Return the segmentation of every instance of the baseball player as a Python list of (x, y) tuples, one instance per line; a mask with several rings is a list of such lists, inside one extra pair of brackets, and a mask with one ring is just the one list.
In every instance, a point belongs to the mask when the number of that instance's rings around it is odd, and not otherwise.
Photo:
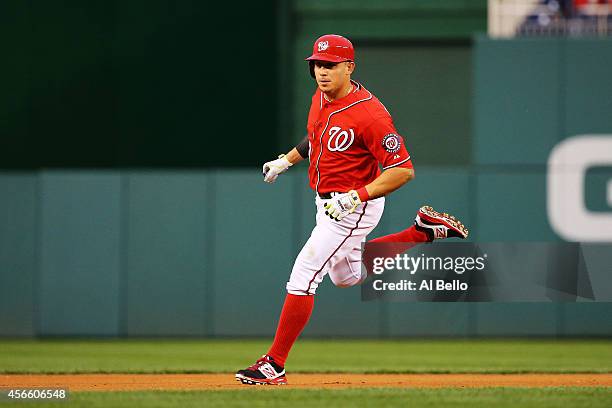
[[(289, 351), (310, 318), (317, 288), (326, 274), (338, 287), (350, 287), (361, 283), (365, 278), (361, 272), (361, 244), (378, 223), (383, 213), (386, 195), (399, 188), (414, 177), (414, 169), (403, 139), (395, 129), (391, 116), (382, 103), (361, 84), (351, 79), (355, 67), (354, 48), (349, 40), (339, 35), (324, 35), (315, 41), (312, 55), (305, 59), (309, 62), (310, 72), (318, 86), (312, 98), (307, 127), (308, 136), (288, 153), (263, 165), (264, 181), (270, 183), (296, 163), (308, 158), (310, 187), (315, 191), (316, 223), (310, 237), (296, 258), (286, 289), (287, 293), (272, 346), (266, 354), (249, 367), (236, 373), (236, 378), (244, 384), (259, 384), (278, 385), (287, 383), (284, 367)], [(409, 229), (375, 239), (371, 242), (430, 242), (436, 239), (451, 237), (467, 238), (468, 230), (457, 220), (448, 214), (436, 212), (429, 206), (419, 208), (414, 224)]]

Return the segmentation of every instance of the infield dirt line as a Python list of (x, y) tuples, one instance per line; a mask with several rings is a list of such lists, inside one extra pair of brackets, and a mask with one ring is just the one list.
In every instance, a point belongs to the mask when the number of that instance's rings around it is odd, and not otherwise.
[[(468, 388), (491, 387), (612, 387), (612, 374), (437, 374), (327, 374), (298, 374), (288, 375), (289, 385), (282, 388), (348, 388), (361, 387), (365, 388), (386, 387), (411, 388)], [(272, 388), (279, 387), (262, 387), (242, 385), (235, 380), (233, 374), (80, 374), (20, 375), (0, 375), (0, 388), (66, 388), (72, 391), (124, 391), (147, 390), (206, 390)]]

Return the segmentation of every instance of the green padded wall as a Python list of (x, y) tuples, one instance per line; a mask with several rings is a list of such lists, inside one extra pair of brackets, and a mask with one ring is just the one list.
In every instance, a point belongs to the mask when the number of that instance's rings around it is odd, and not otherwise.
[(120, 245), (121, 228), (120, 175), (115, 172), (75, 172), (60, 171), (44, 173), (41, 177), (40, 264), (38, 304), (40, 312), (38, 335), (117, 335), (119, 327), (119, 295), (121, 250)]
[(476, 324), (475, 334), (481, 336), (546, 336), (555, 335), (557, 328), (558, 311), (561, 305), (552, 303), (490, 303), (488, 304), (478, 304), (476, 313), (475, 314)]
[(30, 336), (36, 334), (37, 310), (37, 290), (39, 281), (37, 256), (39, 239), (39, 218), (38, 176), (31, 173), (9, 173), (0, 175), (0, 335), (21, 336)]
[(564, 138), (587, 133), (612, 133), (612, 102), (609, 96), (612, 91), (612, 84), (608, 69), (612, 62), (612, 41), (604, 39), (545, 39), (491, 40), (484, 37), (477, 37), (474, 58), (474, 159), (479, 164), (502, 165), (518, 165), (545, 164), (551, 148)]
[[(284, 287), (295, 257), (314, 225), (313, 195), (306, 183), (304, 168), (295, 168), (272, 185), (264, 184), (258, 171), (202, 172), (127, 171), (123, 173), (87, 172), (49, 172), (0, 176), (1, 205), (2, 213), (2, 300), (0, 334), (4, 336), (54, 335), (139, 336), (272, 336), (284, 296)], [(361, 302), (359, 288), (339, 289), (326, 278), (319, 290), (314, 314), (304, 336), (359, 336), (372, 337), (405, 336), (609, 335), (609, 304), (460, 304), (450, 303), (428, 304)], [(540, 179), (506, 175), (473, 175), (465, 168), (418, 167), (417, 178), (388, 198), (383, 219), (370, 238), (402, 229), (411, 223), (417, 206), (427, 203), (456, 213), (470, 226), (479, 225), (478, 240), (519, 239), (521, 228), (538, 240), (549, 240), (545, 227), (523, 202), (532, 202)], [(489, 192), (491, 199), (475, 212), (472, 204), (482, 198), (469, 194), (475, 184), (480, 192)], [(520, 195), (509, 187), (519, 185), (533, 193)], [(608, 287), (612, 284), (600, 276), (596, 282)], [(510, 213), (510, 217), (493, 218), (496, 212)], [(518, 213), (524, 213), (525, 221), (517, 222)], [(508, 187), (507, 197), (500, 189), (502, 185)], [(603, 263), (610, 257), (595, 256)], [(23, 270), (23, 274), (11, 273), (7, 270)]]
[(199, 336), (211, 334), (209, 323), (211, 311), (209, 303), (212, 296), (212, 266), (209, 245), (214, 239), (210, 234), (210, 223), (208, 207), (211, 178), (207, 173), (180, 171), (172, 172), (150, 171), (146, 172), (130, 172), (124, 178), (124, 217), (126, 226), (123, 273), (125, 284), (124, 329), (127, 335)]
[(501, 40), (496, 41), (478, 37), (475, 44), (474, 63), (474, 138), (473, 145), (475, 162), (479, 164), (496, 165), (504, 164), (515, 165), (545, 164), (550, 150), (558, 141), (562, 121), (559, 102), (563, 95), (559, 83), (561, 75), (558, 68), (560, 63), (561, 41), (553, 39)]
[(561, 312), (559, 328), (561, 335), (576, 336), (583, 336), (587, 333), (595, 336), (610, 336), (610, 323), (611, 303), (567, 303), (560, 305)]
[(554, 241), (558, 239), (549, 224), (546, 209), (546, 177), (542, 172), (524, 171), (519, 170), (513, 173), (508, 171), (480, 172), (477, 177), (476, 195), (473, 200), (479, 220), (475, 234), (478, 240), (483, 242), (500, 241)]
[(565, 115), (564, 132), (563, 137), (579, 134), (592, 133), (612, 133), (612, 82), (610, 72), (612, 64), (612, 40), (582, 39), (577, 39), (565, 43), (564, 64), (566, 68), (564, 72), (565, 97), (563, 111)]

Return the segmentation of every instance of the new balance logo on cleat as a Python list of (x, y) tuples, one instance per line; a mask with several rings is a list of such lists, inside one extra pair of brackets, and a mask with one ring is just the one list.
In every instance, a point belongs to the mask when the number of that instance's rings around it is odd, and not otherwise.
[(272, 366), (268, 363), (267, 363), (265, 364), (264, 364), (259, 367), (259, 371), (264, 374), (267, 378), (274, 378), (278, 376), (278, 374)]
[(253, 385), (286, 385), (287, 382), (284, 368), (277, 364), (272, 357), (265, 355), (256, 361), (257, 362), (244, 370), (240, 370), (235, 374), (236, 379), (244, 384)]
[(463, 239), (467, 238), (469, 231), (462, 223), (453, 216), (446, 213), (439, 213), (429, 206), (423, 206), (418, 210), (415, 220), (415, 227), (420, 231), (425, 232), (428, 236), (430, 241), (437, 239), (441, 239), (455, 237)]
[(443, 239), (447, 237), (447, 233), (446, 228), (442, 227), (435, 227), (433, 228), (434, 232), (434, 238), (437, 239)]

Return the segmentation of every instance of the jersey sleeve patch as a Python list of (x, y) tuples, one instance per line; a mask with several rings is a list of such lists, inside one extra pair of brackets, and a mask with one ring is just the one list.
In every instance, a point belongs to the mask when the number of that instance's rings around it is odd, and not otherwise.
[(389, 153), (394, 153), (400, 150), (401, 146), (401, 137), (398, 135), (394, 133), (390, 133), (386, 135), (385, 135), (382, 140), (382, 145), (385, 150)]

